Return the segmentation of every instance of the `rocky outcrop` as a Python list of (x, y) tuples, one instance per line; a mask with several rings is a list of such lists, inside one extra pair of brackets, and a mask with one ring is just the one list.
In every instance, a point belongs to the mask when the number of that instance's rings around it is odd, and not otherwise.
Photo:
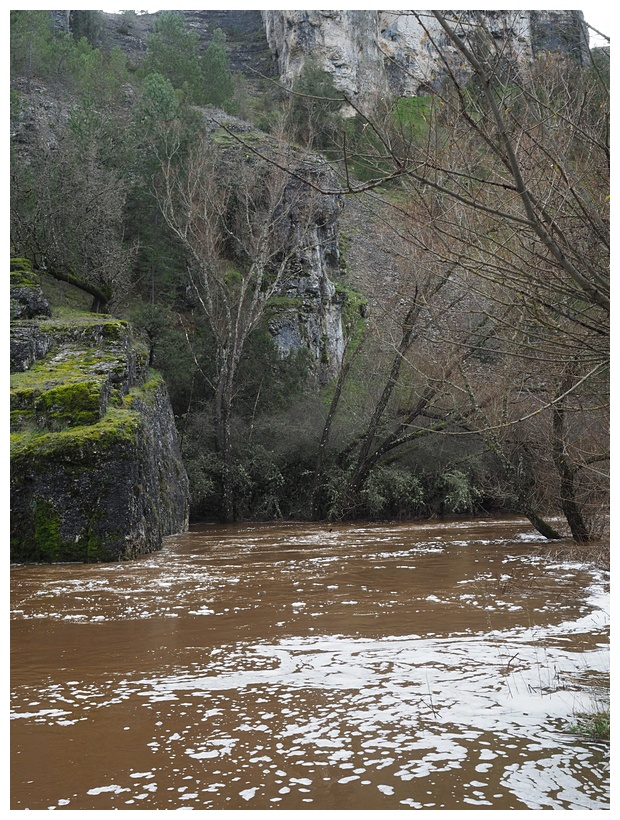
[[(443, 55), (458, 65), (460, 61), (434, 18), (426, 11), (352, 10), (317, 10), (307, 11), (194, 10), (182, 12), (189, 28), (198, 33), (202, 50), (206, 48), (216, 28), (222, 29), (228, 38), (226, 46), (232, 69), (243, 73), (251, 83), (261, 77), (278, 77), (289, 87), (310, 58), (334, 76), (335, 85), (354, 101), (362, 103), (390, 94), (397, 96), (415, 96), (429, 93), (441, 80), (444, 70), (434, 45), (440, 48)], [(485, 23), (506, 55), (524, 65), (541, 51), (569, 52), (582, 61), (589, 60), (587, 39), (582, 12), (570, 10), (482, 11)], [(145, 55), (148, 34), (158, 13), (137, 15), (132, 12), (104, 15), (106, 25), (100, 37), (107, 47), (119, 46), (137, 66)], [(457, 15), (465, 31), (473, 20), (473, 12), (466, 10), (445, 13)], [(66, 28), (66, 12), (57, 12), (57, 25)]]
[(290, 87), (307, 61), (311, 60), (327, 71), (333, 76), (336, 87), (352, 99), (366, 98), (384, 95), (388, 91), (387, 79), (383, 66), (383, 57), (380, 50), (378, 11), (287, 11), (262, 11), (268, 42), (276, 61), (281, 81)]
[[(333, 170), (319, 154), (287, 147), (285, 152), (278, 141), (239, 119), (212, 110), (205, 112), (205, 127), (210, 136), (224, 152), (242, 152), (248, 162), (253, 158), (247, 147), (255, 148), (258, 155), (272, 160), (292, 172), (283, 197), (291, 207), (287, 220), (281, 222), (281, 229), (287, 233), (291, 243), (297, 250), (292, 254), (289, 269), (276, 296), (271, 299), (268, 308), (268, 328), (281, 359), (305, 349), (308, 353), (308, 364), (314, 376), (323, 384), (338, 373), (344, 350), (343, 314), (347, 307), (348, 294), (335, 284), (340, 275), (339, 222), (343, 203), (340, 195), (322, 194), (320, 190), (338, 190), (338, 185)], [(311, 217), (307, 214), (309, 200), (311, 204)], [(287, 238), (282, 237), (282, 247), (286, 247)]]
[(10, 282), (10, 314), (11, 320), (28, 319), (42, 316), (49, 317), (51, 313), (49, 303), (45, 298), (37, 278), (33, 273), (29, 261), (24, 259), (15, 259), (11, 261)]
[[(281, 358), (305, 348), (309, 353), (311, 367), (321, 382), (326, 382), (337, 374), (344, 353), (343, 318), (344, 294), (337, 291), (335, 280), (340, 271), (339, 232), (340, 200), (337, 196), (315, 194), (312, 219), (304, 228), (304, 236), (291, 271), (272, 306), (269, 329)], [(335, 188), (331, 170), (319, 157), (314, 158), (294, 167), (294, 172), (304, 179), (312, 178), (317, 188)], [(289, 184), (290, 195), (297, 199), (297, 189), (302, 183), (294, 177)], [(291, 233), (295, 232), (296, 226), (292, 224)]]
[(125, 560), (160, 548), (163, 536), (184, 530), (188, 522), (188, 484), (178, 445), (173, 416), (163, 380), (148, 368), (148, 349), (126, 322), (95, 314), (76, 314), (67, 319), (41, 317), (15, 320), (11, 325), (12, 361), (11, 394), (11, 560), (15, 562)]
[[(308, 60), (312, 60), (332, 75), (336, 86), (352, 101), (363, 104), (389, 94), (396, 96), (415, 96), (427, 94), (441, 83), (446, 70), (437, 53), (457, 67), (461, 61), (436, 20), (428, 12), (394, 11), (262, 11), (268, 41), (276, 61), (281, 80), (290, 87)], [(484, 22), (508, 59), (523, 67), (540, 51), (569, 52), (583, 62), (588, 60), (587, 38), (581, 11), (484, 11)], [(474, 22), (472, 11), (445, 12), (458, 15), (460, 25), (465, 33)]]

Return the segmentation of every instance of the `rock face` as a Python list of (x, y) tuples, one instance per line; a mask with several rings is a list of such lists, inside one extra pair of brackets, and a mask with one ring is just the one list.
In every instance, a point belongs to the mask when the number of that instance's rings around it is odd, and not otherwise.
[(17, 562), (126, 560), (160, 548), (163, 536), (184, 530), (188, 522), (188, 481), (180, 456), (173, 416), (162, 378), (147, 368), (148, 350), (125, 322), (87, 313), (64, 320), (41, 317), (12, 321), (11, 433), (11, 560)]
[(11, 264), (10, 281), (10, 314), (11, 320), (28, 319), (40, 316), (50, 316), (51, 312), (49, 304), (45, 298), (37, 279), (32, 272), (29, 262), (23, 259), (14, 259)]
[(375, 11), (262, 11), (268, 43), (274, 55), (282, 83), (290, 86), (301, 71), (305, 62), (311, 59), (333, 76), (336, 86), (350, 97), (356, 99), (368, 95), (383, 95), (388, 89), (379, 40), (379, 12)]
[[(337, 194), (321, 194), (318, 190), (338, 190), (338, 183), (333, 171), (319, 154), (288, 147), (283, 154), (278, 141), (252, 127), (248, 123), (219, 111), (207, 110), (205, 114), (205, 127), (211, 138), (228, 152), (239, 152), (239, 145), (231, 135), (236, 135), (247, 143), (253, 145), (260, 154), (286, 166), (292, 175), (284, 194), (286, 201), (293, 203), (288, 219), (280, 226), (291, 238), (291, 244), (300, 249), (293, 254), (289, 270), (276, 297), (270, 301), (268, 328), (281, 359), (302, 350), (308, 353), (308, 366), (321, 383), (325, 383), (337, 374), (344, 352), (343, 314), (347, 307), (347, 293), (335, 284), (340, 275), (339, 222), (343, 202)], [(311, 218), (304, 210), (310, 196), (312, 204)], [(301, 189), (304, 179), (311, 183), (311, 188)], [(295, 204), (300, 203), (301, 212)], [(282, 238), (283, 247), (287, 240)]]
[[(326, 382), (337, 373), (344, 353), (343, 316), (344, 294), (337, 291), (334, 280), (340, 272), (339, 231), (340, 202), (336, 196), (317, 195), (311, 223), (305, 228), (302, 249), (297, 256), (292, 274), (287, 278), (276, 303), (268, 326), (281, 358), (305, 348), (309, 352), (311, 366), (321, 382)], [(312, 177), (317, 186), (334, 187), (331, 172), (326, 164), (315, 157), (303, 167), (297, 167), (295, 171), (305, 178)], [(293, 180), (290, 188), (296, 188), (300, 183)]]
[[(262, 11), (268, 41), (276, 61), (281, 80), (290, 86), (301, 71), (305, 62), (311, 59), (332, 75), (336, 86), (352, 100), (362, 104), (389, 94), (396, 96), (416, 96), (430, 93), (440, 82), (445, 70), (438, 58), (434, 42), (445, 58), (456, 65), (460, 62), (438, 23), (428, 12), (392, 11)], [(583, 14), (579, 11), (484, 11), (484, 22), (510, 59), (523, 66), (542, 50), (571, 53), (584, 62), (588, 59), (587, 36), (583, 27)], [(474, 12), (446, 12), (460, 15), (460, 22), (466, 30), (473, 18)]]

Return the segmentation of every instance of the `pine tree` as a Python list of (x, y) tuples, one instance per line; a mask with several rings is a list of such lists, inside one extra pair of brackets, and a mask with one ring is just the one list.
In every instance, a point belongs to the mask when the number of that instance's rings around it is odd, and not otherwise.
[(197, 33), (187, 30), (183, 16), (174, 12), (164, 12), (156, 21), (147, 41), (147, 54), (145, 65), (147, 73), (157, 72), (170, 81), (174, 88), (184, 90), (189, 102), (200, 104), (203, 100), (199, 52), (199, 37)]
[(222, 108), (228, 111), (232, 109), (234, 90), (234, 81), (229, 66), (228, 56), (224, 47), (225, 35), (221, 29), (215, 29), (213, 38), (202, 59), (201, 65), (204, 87), (205, 102), (214, 106)]

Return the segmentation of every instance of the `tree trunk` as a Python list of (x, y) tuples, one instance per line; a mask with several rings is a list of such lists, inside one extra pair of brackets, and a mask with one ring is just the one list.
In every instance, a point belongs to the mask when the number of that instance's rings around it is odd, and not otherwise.
[(538, 532), (544, 537), (550, 540), (557, 540), (562, 538), (562, 535), (558, 532), (535, 512), (525, 507), (523, 513)]
[(230, 423), (232, 396), (228, 380), (224, 374), (217, 385), (215, 400), (215, 424), (216, 446), (221, 459), (222, 469), (222, 516), (225, 523), (232, 523), (235, 519), (233, 483), (232, 466), (232, 453)]
[(110, 299), (110, 294), (102, 289), (91, 283), (83, 281), (71, 273), (53, 266), (48, 263), (45, 268), (45, 271), (54, 278), (67, 283), (94, 297), (91, 307), (91, 312), (96, 313), (105, 313)]
[[(566, 442), (565, 410), (563, 404), (563, 399), (559, 399), (553, 407), (553, 460), (560, 479), (560, 505), (569, 527), (574, 540), (581, 543), (587, 543), (590, 539), (590, 534), (577, 500), (575, 477), (576, 469), (568, 454)], [(561, 394), (565, 394), (571, 385), (568, 378), (562, 385), (560, 389)]]
[(333, 421), (337, 411), (342, 391), (352, 364), (364, 345), (367, 336), (365, 333), (350, 357), (346, 348), (338, 377), (334, 395), (324, 425), (318, 450), (311, 493), (311, 514), (313, 519), (322, 518), (325, 512), (324, 494), (321, 490), (323, 471), (323, 461), (329, 438)]

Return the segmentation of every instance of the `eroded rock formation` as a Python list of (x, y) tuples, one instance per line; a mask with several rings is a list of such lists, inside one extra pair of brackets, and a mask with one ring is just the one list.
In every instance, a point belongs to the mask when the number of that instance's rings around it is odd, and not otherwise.
[(40, 313), (11, 322), (11, 561), (19, 562), (72, 561), (111, 561), (129, 559), (160, 548), (163, 536), (184, 530), (188, 522), (188, 484), (178, 445), (174, 420), (165, 386), (159, 376), (148, 368), (148, 348), (125, 322), (94, 314), (76, 315), (66, 319), (49, 318), (49, 308), (34, 285), (32, 296), (25, 295), (23, 281), (14, 295), (16, 302), (39, 303)]
[[(323, 194), (321, 190), (338, 190), (337, 179), (329, 164), (318, 154), (287, 146), (284, 152), (278, 141), (255, 129), (246, 122), (219, 112), (214, 112), (214, 117), (205, 116), (206, 133), (225, 150), (232, 153), (241, 151), (250, 162), (252, 158), (247, 147), (240, 148), (236, 137), (255, 148), (258, 153), (289, 169), (292, 175), (286, 186), (285, 199), (291, 207), (288, 218), (281, 228), (288, 233), (289, 239), (282, 237), (282, 248), (289, 242), (296, 249), (278, 293), (269, 306), (269, 330), (280, 356), (284, 358), (303, 349), (308, 352), (308, 365), (319, 381), (324, 382), (337, 375), (344, 351), (343, 312), (348, 295), (336, 285), (340, 273), (339, 224), (343, 198), (333, 194)], [(312, 203), (310, 216), (306, 211), (308, 200)]]
[[(389, 94), (396, 96), (414, 96), (430, 93), (441, 81), (446, 70), (437, 56), (438, 48), (444, 58), (458, 67), (460, 59), (438, 23), (427, 11), (303, 11), (262, 11), (268, 41), (282, 81), (290, 86), (310, 59), (332, 75), (336, 86), (352, 101), (361, 104)], [(524, 67), (540, 50), (570, 52), (581, 60), (588, 60), (587, 35), (583, 26), (583, 14), (579, 11), (484, 11), (484, 21), (507, 58)], [(459, 15), (459, 22), (466, 30), (475, 24), (474, 11), (445, 12)]]
[[(342, 314), (344, 295), (338, 292), (334, 282), (339, 273), (339, 226), (340, 202), (336, 196), (316, 194), (312, 221), (305, 228), (305, 235), (292, 272), (281, 291), (281, 299), (272, 316), (269, 328), (280, 355), (284, 357), (303, 348), (309, 350), (312, 367), (322, 382), (335, 376), (341, 363), (344, 349)], [(331, 170), (317, 157), (295, 170), (303, 177), (313, 177), (317, 186), (334, 187)], [(290, 184), (295, 189), (300, 183), (294, 178)]]

